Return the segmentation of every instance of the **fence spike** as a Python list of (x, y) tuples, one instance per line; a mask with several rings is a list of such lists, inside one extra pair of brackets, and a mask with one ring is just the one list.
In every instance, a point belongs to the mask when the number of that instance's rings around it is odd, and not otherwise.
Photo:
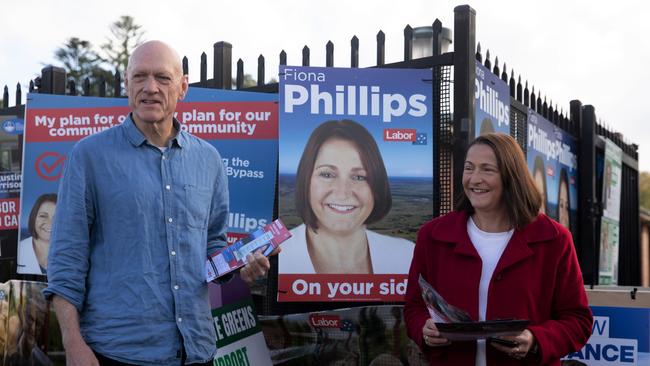
[(183, 75), (189, 75), (189, 69), (188, 60), (187, 56), (184, 56), (182, 60), (182, 65)]
[(285, 51), (283, 49), (280, 53), (279, 58), (279, 64), (285, 66), (287, 65), (287, 55)]
[(28, 90), (29, 93), (31, 93), (35, 91), (35, 87), (34, 82), (33, 80), (30, 80)]
[(310, 52), (309, 47), (305, 45), (302, 50), (302, 66), (309, 66), (310, 62)]
[(207, 85), (207, 54), (203, 51), (200, 57), (201, 61), (200, 62), (200, 82), (202, 87), (206, 87)]
[(506, 63), (504, 63), (501, 75), (501, 79), (506, 83), (508, 83), (508, 76), (506, 67)]
[(334, 63), (334, 46), (333, 41), (329, 40), (326, 45), (326, 67), (333, 67)]
[(531, 95), (530, 106), (535, 112), (539, 112), (537, 108), (536, 99), (536, 95), (535, 90), (533, 85)]
[(9, 98), (8, 87), (6, 84), (4, 87), (2, 102), (3, 100), (3, 108), (8, 108), (9, 104)]
[(77, 94), (75, 82), (75, 80), (71, 78), (71, 79), (68, 80), (67, 89), (67, 94), (69, 95), (76, 96)]
[(380, 30), (377, 35), (376, 37), (377, 45), (377, 66), (383, 66), (385, 63), (385, 36), (384, 32)]
[(488, 50), (486, 52), (486, 58), (484, 64), (484, 65), (489, 71), (491, 68), (490, 53), (488, 48)]
[[(117, 67), (114, 75), (113, 92), (113, 96), (116, 97), (120, 97), (122, 93), (121, 84), (121, 74)], [(187, 74), (186, 72), (185, 75)]]
[(99, 96), (102, 97), (106, 97), (106, 82), (104, 76), (100, 76), (99, 85)]
[(238, 90), (243, 89), (244, 85), (244, 66), (243, 59), (239, 58), (236, 64), (236, 89)]
[(36, 76), (34, 80), (34, 87), (37, 93), (41, 93), (42, 91), (41, 86), (42, 80), (40, 76)]
[(413, 41), (413, 30), (411, 26), (407, 25), (404, 30), (404, 61), (409, 61), (412, 59)]
[(358, 68), (359, 66), (359, 40), (357, 36), (356, 35), (352, 37), (351, 42), (351, 68)]
[(265, 59), (264, 57), (261, 53), (258, 59), (258, 65), (257, 82), (257, 86), (263, 86), (265, 83)]
[[(525, 106), (529, 106), (529, 95), (530, 97), (528, 86), (528, 82), (526, 79), (525, 83), (524, 92), (524, 104)], [(519, 79), (521, 80), (521, 75), (519, 75)]]
[(493, 68), (493, 72), (497, 77), (498, 79), (500, 76), (500, 70), (498, 64), (498, 55), (495, 59), (494, 67)]
[(91, 90), (90, 85), (90, 81), (88, 77), (87, 76), (84, 80), (82, 89), (83, 89), (84, 96), (89, 96), (91, 95), (90, 90)]
[(476, 60), (480, 63), (482, 63), (482, 59), (481, 48), (480, 42), (477, 43)]

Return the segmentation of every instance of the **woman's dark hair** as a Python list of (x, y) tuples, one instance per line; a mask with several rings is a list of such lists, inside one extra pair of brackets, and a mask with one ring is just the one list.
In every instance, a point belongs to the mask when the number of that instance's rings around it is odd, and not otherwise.
[[(520, 229), (537, 217), (541, 204), (541, 196), (527, 167), (523, 152), (515, 140), (511, 136), (501, 133), (490, 133), (478, 137), (468, 146), (468, 150), (473, 146), (479, 144), (489, 146), (496, 156), (497, 164), (502, 182), (504, 203), (510, 220), (515, 228)], [(465, 211), (471, 214), (475, 211), (464, 191), (461, 190), (456, 208), (457, 211)]]
[(317, 219), (310, 205), (310, 186), (315, 163), (320, 149), (325, 142), (331, 139), (336, 139), (348, 141), (355, 145), (364, 168), (367, 173), (367, 182), (372, 192), (374, 201), (373, 210), (365, 221), (366, 225), (380, 220), (389, 212), (392, 205), (392, 199), (386, 170), (378, 147), (372, 135), (360, 124), (351, 120), (331, 120), (323, 123), (312, 132), (306, 145), (297, 169), (296, 182), (295, 203), (297, 211), (305, 224), (313, 230), (318, 228)]
[(46, 202), (53, 202), (56, 206), (57, 200), (57, 194), (53, 193), (46, 193), (39, 196), (34, 204), (31, 209), (28, 221), (28, 230), (31, 236), (35, 239), (39, 239), (35, 229), (35, 221), (39, 210), (42, 204)]

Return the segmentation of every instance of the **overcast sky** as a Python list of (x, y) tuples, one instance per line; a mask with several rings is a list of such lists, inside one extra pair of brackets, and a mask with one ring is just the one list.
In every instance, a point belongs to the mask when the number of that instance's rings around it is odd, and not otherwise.
[[(266, 58), (266, 79), (276, 76), (279, 51), (286, 50), (289, 64), (300, 64), (302, 46), (311, 47), (311, 66), (325, 66), (325, 45), (329, 39), (335, 44), (335, 66), (350, 66), (350, 38), (355, 35), (360, 39), (360, 67), (371, 66), (375, 63), (375, 36), (380, 29), (386, 34), (386, 62), (400, 61), (403, 53), (403, 29), (408, 23), (413, 27), (429, 25), (438, 17), (446, 28), (453, 28), (453, 8), (462, 2), (426, 0), (327, 1), (323, 0), (231, 1), (159, 1), (23, 0), (4, 2), (0, 14), (0, 86), (9, 85), (11, 105), (13, 105), (15, 85), (20, 82), (25, 88), (31, 78), (39, 74), (44, 63), (54, 63), (53, 53), (67, 38), (75, 36), (99, 45), (107, 39), (109, 25), (123, 15), (132, 15), (146, 32), (145, 38), (164, 40), (190, 59), (190, 81), (197, 81), (201, 51), (208, 54), (208, 78), (212, 77), (212, 45), (220, 40), (233, 44), (233, 64), (240, 58), (244, 61), (247, 73), (256, 74), (257, 57), (262, 53)], [(477, 40), (503, 63), (527, 80), (562, 109), (568, 111), (570, 99), (578, 99), (595, 107), (598, 118), (612, 129), (622, 132), (629, 141), (640, 145), (640, 170), (650, 171), (650, 123), (645, 122), (643, 116), (648, 97), (645, 93), (650, 89), (650, 3), (643, 1), (556, 1), (493, 0), (468, 3), (476, 10)]]

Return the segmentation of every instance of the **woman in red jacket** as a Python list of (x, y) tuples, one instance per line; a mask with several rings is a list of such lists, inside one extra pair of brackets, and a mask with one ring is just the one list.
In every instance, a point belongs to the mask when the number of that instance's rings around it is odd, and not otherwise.
[[(527, 168), (523, 153), (513, 138), (507, 135), (491, 133), (479, 137), (471, 143), (466, 156), (462, 181), (463, 189), (456, 211), (430, 221), (420, 228), (410, 270), (404, 312), (409, 335), (422, 349), (433, 365), (512, 365), (527, 364), (560, 365), (560, 358), (581, 348), (587, 341), (591, 333), (592, 319), (571, 235), (567, 229), (539, 212), (541, 197)], [(529, 326), (519, 334), (501, 337), (516, 342), (511, 348), (489, 341), (450, 341), (440, 336), (423, 300), (418, 282), (420, 274), (451, 304), (466, 311), (476, 321), (512, 318), (531, 320)]]

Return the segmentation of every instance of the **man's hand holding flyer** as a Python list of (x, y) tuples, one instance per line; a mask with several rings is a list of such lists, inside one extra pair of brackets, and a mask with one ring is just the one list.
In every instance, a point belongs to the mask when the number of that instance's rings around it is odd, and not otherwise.
[(247, 264), (247, 255), (261, 249), (261, 253), (267, 256), (284, 241), (291, 237), (291, 233), (286, 228), (279, 218), (252, 233), (248, 236), (218, 251), (211, 256), (207, 258), (205, 266), (206, 268), (206, 282), (210, 282)]

